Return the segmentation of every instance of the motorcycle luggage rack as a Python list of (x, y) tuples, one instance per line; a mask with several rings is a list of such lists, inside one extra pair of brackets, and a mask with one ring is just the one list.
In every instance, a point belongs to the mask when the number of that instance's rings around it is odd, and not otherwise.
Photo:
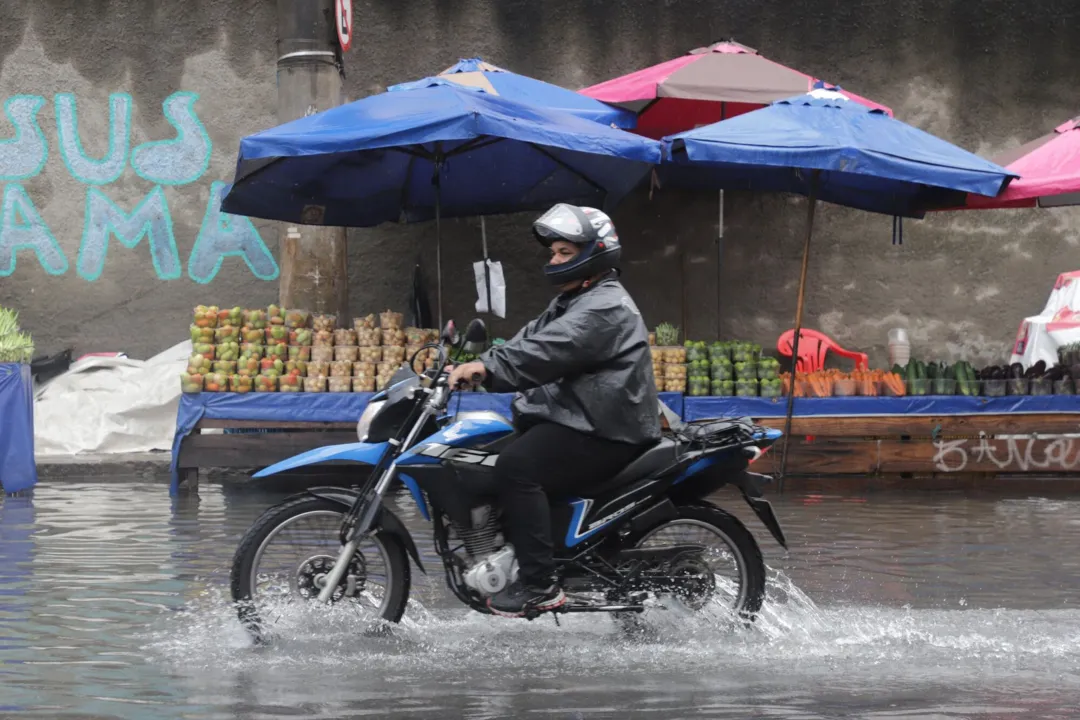
[(737, 419), (712, 419), (697, 421), (685, 424), (678, 433), (679, 438), (691, 449), (702, 449), (713, 448), (745, 442), (753, 437), (755, 430), (755, 426), (751, 418), (741, 418)]

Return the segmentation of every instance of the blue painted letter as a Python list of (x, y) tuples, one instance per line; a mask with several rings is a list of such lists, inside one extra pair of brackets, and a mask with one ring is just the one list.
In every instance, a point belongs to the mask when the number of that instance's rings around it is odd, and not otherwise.
[(22, 180), (36, 176), (42, 169), (46, 162), (48, 150), (45, 137), (37, 121), (37, 114), (46, 101), (41, 96), (16, 95), (8, 99), (4, 105), (4, 112), (15, 128), (14, 138), (0, 141), (0, 181)]
[(163, 112), (167, 120), (178, 131), (175, 139), (143, 143), (133, 150), (131, 163), (139, 177), (154, 183), (166, 185), (184, 185), (198, 180), (208, 168), (212, 150), (212, 142), (193, 107), (199, 95), (189, 92), (176, 92), (163, 102)]
[(75, 95), (63, 93), (55, 96), (55, 108), (58, 140), (62, 157), (69, 171), (75, 179), (87, 184), (104, 185), (114, 181), (121, 176), (126, 166), (130, 140), (132, 100), (128, 94), (119, 93), (110, 95), (109, 148), (105, 158), (98, 160), (87, 158), (79, 134)]
[(106, 258), (110, 234), (115, 235), (122, 244), (131, 249), (135, 248), (143, 238), (148, 236), (151, 258), (158, 277), (163, 280), (178, 279), (183, 273), (175, 241), (171, 217), (163, 190), (156, 186), (128, 215), (100, 191), (92, 187), (87, 189), (84, 230), (77, 261), (77, 273), (85, 279), (93, 282), (101, 276)]
[(272, 255), (249, 218), (225, 213), (220, 209), (225, 183), (213, 182), (211, 188), (206, 213), (189, 260), (188, 272), (191, 279), (203, 284), (211, 282), (219, 271), (225, 258), (231, 256), (241, 256), (254, 275), (262, 280), (275, 280), (279, 274), (279, 269)]
[(68, 262), (51, 231), (40, 216), (24, 188), (16, 183), (5, 185), (0, 213), (0, 277), (11, 275), (16, 267), (16, 252), (22, 249), (30, 249), (35, 252), (40, 263), (47, 273), (54, 275), (63, 274), (68, 268)]

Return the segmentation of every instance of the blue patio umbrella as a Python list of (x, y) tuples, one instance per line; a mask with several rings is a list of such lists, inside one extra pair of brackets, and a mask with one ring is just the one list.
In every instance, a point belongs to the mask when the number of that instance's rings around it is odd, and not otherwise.
[[(410, 90), (379, 94), (276, 127), (242, 139), (234, 182), (223, 199), (222, 209), (230, 213), (303, 224), (368, 228), (385, 222), (437, 221), (444, 217), (487, 215), (548, 208), (555, 201), (609, 208), (637, 185), (660, 159), (660, 143), (566, 113), (510, 100), (477, 89), (447, 82)], [(441, 272), (438, 315), (441, 324)], [(437, 243), (437, 264), (441, 264), (441, 248)]]
[[(631, 111), (612, 106), (572, 90), (527, 76), (509, 71), (486, 62), (479, 58), (463, 59), (437, 75), (436, 79), (461, 85), (480, 88), (491, 94), (500, 96), (511, 100), (563, 111), (587, 119), (625, 129), (633, 129), (636, 123), (636, 115)], [(429, 86), (434, 78), (426, 78), (421, 80), (389, 86), (388, 92), (416, 89)]]
[[(819, 87), (809, 93), (731, 119), (664, 138), (665, 162), (658, 172), (659, 183), (689, 187), (787, 192), (809, 196), (808, 217), (798, 296), (792, 354), (794, 375), (801, 331), (809, 253), (817, 200), (903, 217), (922, 217), (928, 209), (959, 206), (965, 203), (965, 192), (995, 197), (1017, 176), (997, 165), (876, 110), (851, 101), (836, 88)], [(789, 396), (784, 436), (789, 436), (794, 397), (794, 381)], [(786, 471), (787, 447), (785, 443), (780, 477)]]

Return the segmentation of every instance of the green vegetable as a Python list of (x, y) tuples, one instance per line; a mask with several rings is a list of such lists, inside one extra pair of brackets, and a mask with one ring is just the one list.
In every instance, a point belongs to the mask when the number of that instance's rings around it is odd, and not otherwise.
[(34, 344), (30, 335), (22, 332), (18, 324), (18, 314), (12, 310), (0, 308), (0, 363), (20, 363), (27, 364), (31, 362), (34, 354)]
[(660, 346), (673, 346), (678, 344), (679, 328), (665, 322), (657, 326), (656, 331), (657, 344)]

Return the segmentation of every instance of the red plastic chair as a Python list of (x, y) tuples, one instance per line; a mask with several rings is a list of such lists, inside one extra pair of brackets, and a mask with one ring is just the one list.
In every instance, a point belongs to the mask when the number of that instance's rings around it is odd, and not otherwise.
[[(801, 334), (799, 345), (799, 356), (796, 369), (800, 372), (813, 372), (823, 369), (826, 355), (830, 351), (839, 356), (854, 360), (857, 370), (868, 370), (868, 356), (863, 353), (852, 352), (842, 348), (832, 339), (820, 332), (803, 328)], [(791, 358), (794, 335), (794, 328), (781, 335), (777, 343), (777, 348), (781, 355)]]

